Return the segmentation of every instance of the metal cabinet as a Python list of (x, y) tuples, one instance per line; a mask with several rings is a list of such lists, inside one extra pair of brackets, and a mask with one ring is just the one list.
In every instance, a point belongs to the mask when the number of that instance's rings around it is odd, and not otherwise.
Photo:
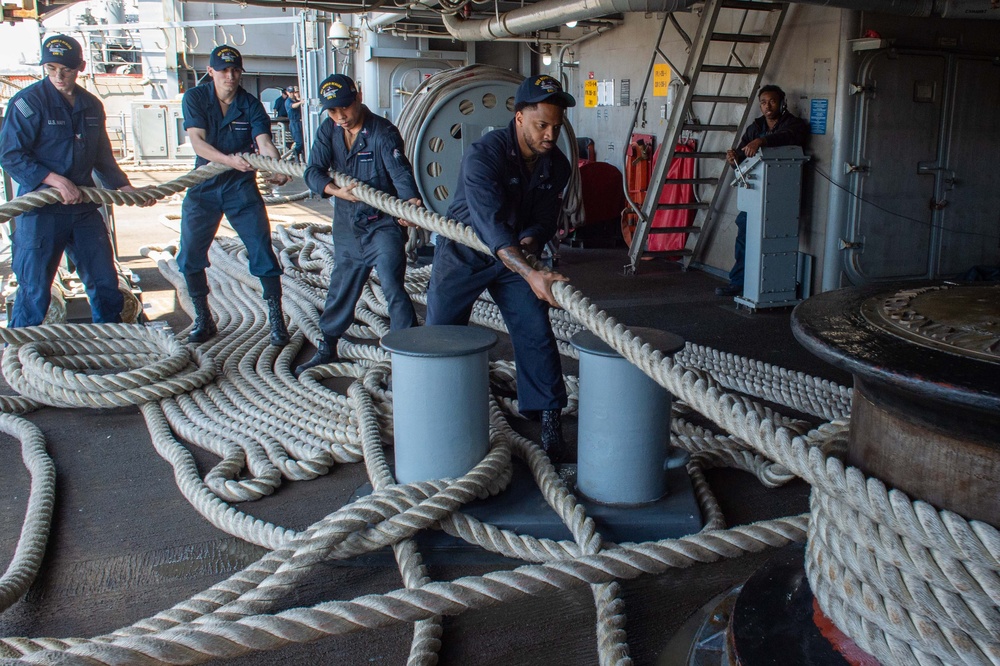
[(146, 100), (132, 102), (132, 126), (133, 142), (136, 162), (144, 164), (182, 162), (189, 166), (194, 160), (195, 154), (183, 126), (183, 115), (180, 101), (153, 101)]
[(747, 214), (745, 273), (743, 294), (733, 299), (738, 303), (754, 309), (789, 306), (799, 302), (798, 276), (799, 254), (799, 230), (802, 166), (808, 159), (797, 145), (772, 148), (763, 148), (753, 157), (743, 163), (740, 168), (741, 176), (733, 183), (738, 186), (737, 201), (739, 209)]

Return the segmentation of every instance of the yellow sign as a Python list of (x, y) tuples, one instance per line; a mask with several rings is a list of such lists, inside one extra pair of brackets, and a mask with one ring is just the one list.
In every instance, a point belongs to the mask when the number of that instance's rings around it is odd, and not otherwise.
[(584, 108), (595, 108), (598, 104), (598, 81), (593, 79), (584, 80)]
[(668, 97), (668, 88), (671, 77), (671, 71), (669, 65), (661, 63), (654, 64), (653, 81), (653, 97)]

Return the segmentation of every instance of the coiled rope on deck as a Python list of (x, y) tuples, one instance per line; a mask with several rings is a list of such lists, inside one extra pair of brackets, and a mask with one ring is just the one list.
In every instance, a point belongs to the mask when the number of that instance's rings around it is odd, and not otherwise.
[[(0, 328), (0, 338), (7, 346), (3, 353), (2, 366), (5, 380), (23, 396), (44, 404), (62, 407), (106, 408), (140, 404), (165, 397), (188, 393), (210, 382), (217, 375), (213, 358), (188, 347), (161, 331), (142, 326), (114, 324), (70, 325), (56, 324), (14, 329)], [(128, 369), (114, 374), (90, 374), (86, 372), (123, 366)]]
[[(543, 563), (448, 583), (430, 582), (408, 537), (456, 507), (435, 505), (430, 499), (454, 486), (444, 483), (393, 487), (383, 465), (380, 440), (391, 421), (384, 351), (342, 342), (340, 353), (354, 354), (356, 361), (313, 369), (295, 382), (288, 369), (306, 334), (316, 333), (322, 281), (297, 277), (330, 266), (314, 228), (280, 231), (282, 261), (305, 261), (284, 277), (285, 292), (314, 306), (291, 308), (293, 343), (280, 351), (267, 345), (262, 310), (238, 243), (226, 240), (213, 245), (213, 263), (230, 279), (213, 281), (213, 306), (220, 316), (220, 336), (206, 347), (223, 370), (214, 383), (196, 391), (141, 405), (155, 442), (169, 446), (181, 490), (196, 506), (205, 505), (213, 523), (228, 531), (245, 522), (255, 541), (276, 549), (256, 564), (189, 601), (114, 634), (93, 639), (2, 639), (0, 655), (42, 664), (59, 652), (66, 663), (192, 663), (399, 622), (432, 621), (417, 627), (411, 663), (431, 663), (440, 631), (433, 617), (585, 584), (596, 585), (803, 540), (806, 521), (802, 516), (666, 541), (617, 547), (603, 543), (536, 445), (512, 433), (497, 403), (491, 411), (492, 483), (483, 482), (478, 493), (503, 487), (510, 452), (525, 458), (546, 498), (572, 527), (575, 542), (557, 543), (521, 538), (452, 514), (443, 525), (486, 547)], [(887, 663), (1000, 664), (998, 533), (994, 527), (914, 502), (828, 454), (842, 444), (849, 391), (826, 382), (690, 345), (673, 359), (667, 359), (564, 282), (553, 287), (558, 302), (579, 324), (555, 314), (559, 335), (570, 335), (576, 326), (586, 326), (675, 396), (679, 410), (691, 409), (710, 419), (724, 434), (679, 421), (672, 440), (690, 450), (696, 487), (700, 468), (733, 462), (774, 484), (795, 474), (813, 485), (806, 568), (821, 607), (862, 647)], [(369, 501), (349, 505), (300, 534), (264, 524), (225, 505), (183, 458), (166, 405), (191, 419), (192, 439), (199, 440), (198, 423), (218, 411), (254, 428), (283, 429), (282, 441), (297, 441), (307, 449), (313, 427), (322, 448), (343, 435), (340, 452), (357, 461), (362, 454), (376, 490)], [(393, 542), (407, 587), (396, 592), (269, 614), (269, 604), (312, 564), (328, 557), (346, 556)], [(620, 621), (620, 599), (613, 587), (596, 588), (601, 664), (630, 663)], [(470, 230), (360, 185), (354, 191), (365, 202), (483, 251)], [(375, 310), (385, 311), (376, 280), (363, 301), (359, 315), (375, 337), (382, 325)], [(815, 427), (754, 401), (752, 395), (833, 421)], [(346, 399), (316, 381), (336, 373), (356, 378)], [(295, 424), (306, 423), (301, 434), (280, 417), (276, 394), (296, 400)], [(289, 174), (293, 165), (245, 155), (255, 167)], [(483, 300), (473, 314), (497, 327), (495, 306)], [(266, 459), (281, 462), (281, 451), (260, 443)], [(168, 277), (174, 269), (168, 252), (157, 257)], [(322, 430), (321, 422), (352, 423), (357, 426)], [(339, 186), (357, 181), (333, 174)]]

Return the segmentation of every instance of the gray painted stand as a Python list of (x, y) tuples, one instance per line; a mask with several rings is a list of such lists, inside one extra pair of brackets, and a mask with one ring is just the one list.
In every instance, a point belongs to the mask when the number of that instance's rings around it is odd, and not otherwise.
[[(615, 505), (638, 505), (654, 502), (668, 493), (666, 470), (669, 453), (671, 395), (589, 330), (572, 336), (571, 342), (580, 352), (580, 387), (577, 486), (581, 494), (597, 502)], [(635, 328), (635, 332), (646, 342), (666, 355), (671, 355), (684, 347), (684, 339), (671, 333), (647, 328)]]
[(422, 326), (391, 332), (381, 339), (381, 346), (391, 352), (395, 465), (395, 475), (398, 482), (405, 483), (462, 476), (483, 459), (489, 448), (489, 402), (488, 351), (497, 343), (497, 336), (489, 330), (462, 326)]
[[(580, 496), (579, 502), (604, 539), (617, 543), (653, 541), (680, 537), (696, 533), (702, 529), (703, 523), (690, 478), (683, 466), (666, 470), (670, 493), (656, 502), (630, 507), (601, 504)], [(541, 539), (572, 540), (572, 534), (547, 503), (525, 464), (515, 459), (510, 485), (498, 495), (468, 503), (461, 510), (469, 516), (498, 528)], [(438, 530), (424, 530), (414, 537), (427, 564), (475, 564), (516, 562)], [(342, 566), (391, 566), (394, 562), (391, 547), (359, 557), (343, 561)], [(569, 488), (575, 487), (577, 465), (568, 464), (558, 467), (559, 476)], [(369, 483), (358, 488), (351, 501), (355, 501), (370, 494), (372, 490)]]
[[(773, 148), (763, 148), (740, 166), (744, 177), (733, 182), (738, 186), (737, 197), (738, 208), (747, 213), (744, 289), (742, 295), (735, 297), (734, 301), (753, 310), (794, 305), (800, 302), (799, 277), (799, 235), (801, 174), (803, 164), (809, 159), (798, 146), (784, 146)], [(809, 284), (809, 276), (803, 276), (802, 284)]]

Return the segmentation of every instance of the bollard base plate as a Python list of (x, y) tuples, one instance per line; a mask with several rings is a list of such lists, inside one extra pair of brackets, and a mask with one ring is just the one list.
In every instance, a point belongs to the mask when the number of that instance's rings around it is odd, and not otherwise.
[[(559, 475), (576, 496), (605, 540), (617, 543), (649, 541), (680, 537), (696, 533), (702, 528), (703, 522), (690, 479), (683, 467), (666, 471), (669, 493), (657, 501), (637, 506), (625, 507), (600, 504), (581, 496), (575, 489), (576, 465), (557, 465)], [(471, 502), (464, 507), (464, 512), (481, 521), (519, 534), (555, 540), (572, 540), (572, 535), (552, 508), (546, 503), (527, 466), (520, 461), (514, 460), (511, 484), (497, 496)], [(415, 537), (427, 564), (476, 564), (521, 562), (491, 552), (440, 531), (423, 531)], [(382, 565), (392, 561), (391, 548), (355, 560), (361, 565)], [(355, 492), (352, 501), (370, 494), (372, 487), (366, 483)]]

